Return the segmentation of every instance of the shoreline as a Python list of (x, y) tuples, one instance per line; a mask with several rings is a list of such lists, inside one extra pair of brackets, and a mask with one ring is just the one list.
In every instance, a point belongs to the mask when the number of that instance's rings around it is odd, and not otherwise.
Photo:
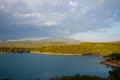
[(41, 52), (30, 52), (28, 53), (39, 54), (52, 55), (67, 56), (78, 56), (87, 55), (91, 55), (100, 56), (103, 57), (108, 55), (102, 54), (76, 54), (64, 53), (47, 53), (43, 52), (45, 53)]
[(66, 56), (80, 56), (84, 54), (67, 54), (55, 53), (48, 53), (36, 52), (30, 52), (28, 53), (38, 54), (42, 54), (49, 55), (53, 55)]
[(103, 64), (113, 67), (120, 67), (120, 61), (116, 60), (104, 60), (106, 61), (102, 61), (99, 63)]
[[(77, 56), (88, 55), (86, 54), (75, 54), (61, 53), (50, 53), (36, 52), (29, 52), (27, 53), (36, 54), (48, 55), (61, 56)], [(102, 64), (113, 67), (120, 67), (120, 60), (103, 60), (105, 61), (101, 61), (98, 63)], [(0, 53), (1, 54), (14, 54), (12, 53)], [(105, 55), (100, 55), (96, 54), (99, 56), (103, 57)], [(87, 54), (90, 55), (96, 55), (94, 54)], [(17, 54), (16, 52), (15, 54)], [(26, 52), (25, 51), (25, 53), (26, 53)], [(18, 52), (18, 54), (19, 54), (19, 53)], [(20, 52), (20, 54), (21, 54), (21, 53)]]
[(23, 54), (21, 53), (26, 53), (39, 54), (52, 55), (67, 56), (75, 56), (88, 55), (93, 55), (99, 56), (103, 57), (108, 55), (104, 54), (76, 54), (72, 53), (74, 54), (68, 53), (49, 53), (43, 52), (45, 53), (41, 52), (18, 52), (14, 53), (10, 52), (12, 53), (0, 53), (1, 54), (14, 54), (18, 53)]

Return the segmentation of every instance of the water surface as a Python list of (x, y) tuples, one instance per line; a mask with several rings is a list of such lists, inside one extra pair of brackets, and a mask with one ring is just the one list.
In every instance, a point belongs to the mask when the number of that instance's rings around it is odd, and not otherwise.
[(102, 60), (103, 60), (103, 58), (99, 56), (92, 56), (88, 55), (84, 56), (59, 56), (51, 55), (35, 54), (25, 53), (23, 54), (1, 54), (0, 57), (0, 78), (7, 78), (20, 79), (27, 79), (32, 78), (30, 79), (40, 78), (42, 80), (48, 80), (52, 77), (57, 76), (59, 77), (65, 75), (73, 75), (77, 74), (86, 75), (95, 75), (103, 77), (107, 77), (108, 75), (108, 71), (111, 69), (107, 67), (104, 65), (98, 63)]

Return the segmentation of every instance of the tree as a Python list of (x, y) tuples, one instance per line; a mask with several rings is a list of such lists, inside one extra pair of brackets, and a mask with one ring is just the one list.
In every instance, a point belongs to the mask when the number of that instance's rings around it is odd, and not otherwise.
[(109, 71), (109, 79), (112, 80), (120, 80), (120, 67), (116, 67), (118, 68), (113, 68), (112, 71)]
[(120, 54), (118, 53), (114, 53), (112, 54), (108, 57), (112, 60), (120, 60)]

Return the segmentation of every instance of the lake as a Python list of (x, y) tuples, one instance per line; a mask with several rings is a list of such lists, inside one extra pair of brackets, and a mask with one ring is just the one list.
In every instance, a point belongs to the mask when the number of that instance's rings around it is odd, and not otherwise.
[(107, 77), (108, 76), (108, 72), (110, 69), (110, 68), (102, 64), (99, 64), (99, 62), (103, 60), (103, 58), (99, 56), (86, 55), (82, 56), (63, 56), (51, 55), (35, 54), (29, 53), (25, 53), (23, 54), (0, 54), (0, 78), (10, 78), (19, 80), (26, 79), (31, 79), (40, 78), (40, 80), (48, 80), (52, 77), (56, 77), (55, 76), (59, 77), (65, 75), (73, 75), (77, 74), (84, 75), (95, 75), (103, 77)]

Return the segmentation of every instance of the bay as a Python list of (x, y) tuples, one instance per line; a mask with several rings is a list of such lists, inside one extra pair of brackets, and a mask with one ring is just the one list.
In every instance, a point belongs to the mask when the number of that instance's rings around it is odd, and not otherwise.
[(19, 54), (21, 53), (17, 53), (15, 54), (0, 54), (0, 79), (3, 78), (8, 78), (20, 80), (29, 79), (34, 79), (39, 78), (41, 80), (49, 80), (51, 78), (56, 76), (59, 77), (66, 75), (71, 75), (71, 76), (76, 74), (85, 75), (92, 75), (92, 76), (96, 75), (102, 77), (107, 77), (108, 75), (108, 70), (109, 72), (110, 68), (104, 65), (99, 63), (99, 62), (103, 60), (103, 58), (99, 56), (88, 55), (76, 56), (69, 56), (51, 55), (37, 54), (27, 53)]

